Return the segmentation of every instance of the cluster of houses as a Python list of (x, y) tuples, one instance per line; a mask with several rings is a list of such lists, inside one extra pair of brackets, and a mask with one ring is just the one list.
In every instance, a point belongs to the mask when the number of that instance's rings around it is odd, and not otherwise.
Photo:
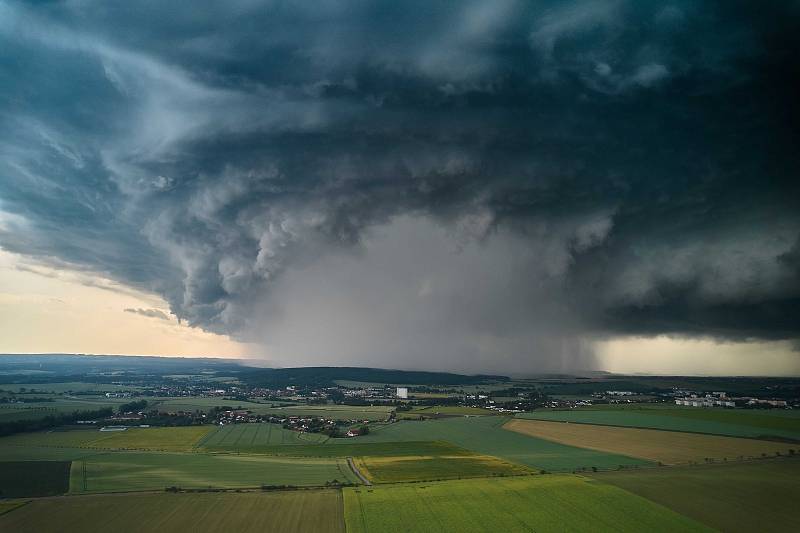
[(762, 399), (751, 397), (730, 397), (724, 392), (713, 392), (702, 396), (694, 393), (682, 398), (675, 398), (675, 405), (691, 407), (714, 407), (733, 408), (738, 407), (761, 408), (786, 408), (788, 405), (785, 400), (767, 399)]

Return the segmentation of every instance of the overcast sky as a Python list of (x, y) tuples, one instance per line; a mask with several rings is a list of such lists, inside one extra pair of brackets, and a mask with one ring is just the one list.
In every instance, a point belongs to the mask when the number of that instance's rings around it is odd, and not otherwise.
[(800, 83), (799, 1), (560, 1), (348, 2), (328, 1), (128, 2), (83, 0), (39, 3), (0, 1), (0, 309), (0, 352), (45, 351), (247, 356), (272, 365), (329, 364), (522, 373), (600, 369), (668, 373), (800, 374), (800, 117), (796, 93)]

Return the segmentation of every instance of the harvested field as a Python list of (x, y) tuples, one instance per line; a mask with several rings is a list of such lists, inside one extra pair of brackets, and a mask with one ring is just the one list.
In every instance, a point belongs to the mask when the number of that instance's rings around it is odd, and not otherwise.
[(330, 490), (313, 490), (264, 493), (147, 494), (97, 495), (33, 501), (25, 506), (0, 516), (0, 531), (12, 531), (16, 533), (60, 533), (70, 531), (89, 533), (93, 532), (136, 533), (144, 531), (157, 531), (161, 533), (180, 533), (188, 531), (199, 533), (226, 531), (244, 532), (306, 533), (310, 531), (324, 533), (344, 533), (341, 492)]
[(6, 498), (48, 496), (66, 493), (69, 489), (70, 467), (70, 461), (6, 461), (0, 463), (0, 497)]
[(521, 475), (534, 473), (530, 469), (501, 460), (494, 457), (474, 454), (455, 456), (415, 456), (393, 457), (361, 457), (355, 459), (356, 466), (372, 483), (386, 483), (484, 477)]
[(388, 533), (456, 531), (462, 533), (494, 531), (512, 532), (533, 531), (590, 531), (629, 532), (654, 531), (705, 531), (704, 527), (695, 521), (619, 488), (572, 475), (548, 475), (510, 478), (480, 479), (350, 488), (344, 490), (345, 516), (348, 533), (377, 532)]
[(611, 453), (615, 453), (670, 464), (679, 464), (693, 462), (702, 462), (708, 458), (718, 460), (774, 456), (776, 452), (788, 454), (793, 445), (783, 443), (740, 438), (654, 430), (531, 420), (514, 419), (508, 422), (503, 428), (519, 433), (560, 443)]
[(800, 457), (748, 462), (600, 473), (591, 475), (597, 480), (614, 485), (648, 499), (719, 530), (729, 532), (769, 532), (796, 531), (800, 522), (797, 505), (800, 500)]

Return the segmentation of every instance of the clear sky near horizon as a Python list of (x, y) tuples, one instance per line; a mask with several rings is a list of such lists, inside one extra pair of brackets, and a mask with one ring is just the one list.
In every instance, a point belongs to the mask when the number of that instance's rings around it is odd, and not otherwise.
[(800, 111), (795, 92), (800, 83), (800, 6), (797, 2), (581, 0), (556, 1), (328, 2), (234, 0), (224, 2), (37, 2), (0, 1), (0, 353), (66, 352), (247, 357), (280, 365), (357, 365), (478, 372), (519, 373), (600, 370), (678, 374), (800, 375)]

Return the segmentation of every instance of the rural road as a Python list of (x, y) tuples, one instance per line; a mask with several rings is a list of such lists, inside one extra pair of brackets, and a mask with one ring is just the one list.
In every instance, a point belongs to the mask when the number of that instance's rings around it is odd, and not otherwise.
[(372, 484), (360, 471), (355, 464), (352, 457), (347, 457), (347, 462), (351, 469), (360, 479), (366, 486), (371, 486)]

